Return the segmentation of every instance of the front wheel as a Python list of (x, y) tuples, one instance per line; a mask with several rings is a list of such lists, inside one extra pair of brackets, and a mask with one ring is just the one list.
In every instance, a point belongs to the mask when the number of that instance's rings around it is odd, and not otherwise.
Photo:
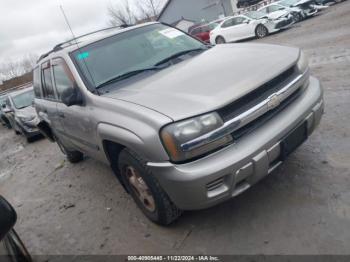
[(222, 44), (226, 43), (226, 41), (222, 36), (218, 36), (215, 41), (217, 45), (218, 44)]
[(119, 155), (119, 170), (124, 184), (138, 206), (142, 211), (151, 221), (161, 225), (168, 225), (177, 219), (182, 213), (170, 199), (166, 193), (162, 188), (152, 173), (148, 168), (146, 164), (146, 161), (136, 154), (125, 148)]
[(259, 24), (256, 28), (255, 30), (255, 34), (257, 38), (262, 38), (266, 37), (269, 33), (267, 28), (263, 25)]
[(292, 14), (294, 22), (297, 23), (303, 20), (303, 16), (300, 14), (302, 13), (294, 12)]

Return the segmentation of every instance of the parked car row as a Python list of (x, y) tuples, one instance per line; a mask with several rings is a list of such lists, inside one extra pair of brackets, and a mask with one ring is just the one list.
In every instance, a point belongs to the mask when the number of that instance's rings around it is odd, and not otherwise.
[(194, 26), (190, 28), (189, 33), (190, 34), (205, 42), (213, 44), (220, 44), (242, 40), (255, 37), (260, 38), (266, 37), (268, 35), (290, 27), (294, 24), (314, 15), (326, 7), (330, 0), (308, 0), (282, 0), (261, 7), (255, 11), (249, 11), (242, 14), (224, 18), (207, 24), (202, 24), (198, 26)]
[(37, 126), (39, 121), (34, 106), (34, 91), (32, 86), (26, 88), (9, 93), (0, 97), (1, 107), (1, 120), (3, 125), (9, 128), (12, 128), (17, 135), (21, 134), (25, 137), (28, 142), (31, 142), (33, 138), (41, 134)]

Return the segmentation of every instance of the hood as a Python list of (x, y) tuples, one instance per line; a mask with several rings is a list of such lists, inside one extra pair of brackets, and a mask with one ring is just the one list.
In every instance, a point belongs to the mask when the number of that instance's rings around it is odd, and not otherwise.
[(288, 15), (290, 13), (286, 10), (281, 10), (273, 12), (269, 14), (268, 13), (268, 17), (271, 19), (277, 19)]
[(111, 98), (118, 99), (141, 105), (159, 112), (175, 120), (179, 120), (212, 111), (220, 108), (236, 100), (275, 77), (296, 63), (299, 55), (299, 49), (295, 48), (261, 44), (227, 44), (216, 46), (198, 55), (146, 77), (135, 80), (130, 80), (121, 87), (103, 95)]
[(30, 106), (20, 109), (16, 112), (17, 116), (30, 117), (36, 117), (37, 115), (34, 107), (33, 106)]

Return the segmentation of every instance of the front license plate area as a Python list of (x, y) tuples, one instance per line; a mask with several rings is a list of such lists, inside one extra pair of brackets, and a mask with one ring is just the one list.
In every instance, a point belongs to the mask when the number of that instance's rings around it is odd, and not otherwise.
[(307, 127), (306, 122), (304, 122), (296, 128), (290, 133), (287, 136), (281, 143), (281, 156), (282, 160), (284, 160), (298, 147), (304, 142), (306, 141), (307, 137)]

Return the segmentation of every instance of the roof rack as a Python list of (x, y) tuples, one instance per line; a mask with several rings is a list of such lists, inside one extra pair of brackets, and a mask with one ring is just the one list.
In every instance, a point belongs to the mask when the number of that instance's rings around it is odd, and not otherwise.
[(65, 48), (66, 47), (76, 44), (77, 40), (81, 38), (101, 32), (113, 29), (117, 29), (119, 28), (121, 29), (129, 27), (131, 25), (123, 24), (122, 25), (110, 27), (102, 29), (97, 30), (89, 33), (85, 34), (79, 36), (66, 41), (58, 44), (51, 50), (49, 52), (45, 53), (39, 57), (37, 63), (52, 53), (56, 52)]

